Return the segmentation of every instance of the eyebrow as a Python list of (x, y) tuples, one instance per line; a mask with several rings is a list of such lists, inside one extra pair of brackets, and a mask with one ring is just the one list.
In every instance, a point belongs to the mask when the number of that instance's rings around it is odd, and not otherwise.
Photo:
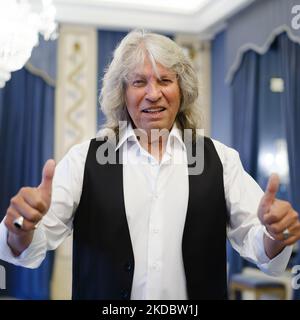
[[(172, 76), (176, 77), (176, 73), (172, 72), (174, 73), (164, 73), (157, 75), (160, 77), (158, 78), (169, 77), (174, 77)], [(130, 78), (142, 77), (141, 78), (145, 77), (145, 74), (139, 73), (133, 73), (128, 77)]]

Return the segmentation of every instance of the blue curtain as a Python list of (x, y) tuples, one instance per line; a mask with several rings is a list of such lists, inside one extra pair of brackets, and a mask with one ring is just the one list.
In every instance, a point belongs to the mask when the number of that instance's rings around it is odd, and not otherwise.
[[(278, 142), (286, 140), (286, 136), (284, 128), (283, 113), (282, 114), (281, 102), (282, 92), (275, 92), (270, 89), (270, 82), (272, 78), (282, 78), (282, 71), (280, 67), (280, 49), (278, 45), (278, 36), (273, 42), (268, 51), (263, 55), (259, 55), (259, 78), (258, 105), (259, 141), (259, 146), (258, 155), (260, 159), (257, 171), (256, 180), (264, 190), (265, 189), (270, 175), (271, 167), (268, 171), (264, 158), (268, 153), (276, 155), (278, 151)], [(284, 177), (281, 177), (281, 182), (280, 187), (277, 193), (277, 198), (290, 200), (287, 190), (287, 182)]]
[[(259, 58), (254, 52), (249, 51), (244, 56), (241, 68), (238, 70), (232, 83), (232, 88), (233, 131), (232, 140), (234, 148), (239, 152), (241, 160), (244, 166), (245, 170), (255, 178), (257, 170), (258, 136), (258, 78)], [(228, 243), (227, 252), (229, 267), (229, 282), (232, 275), (236, 273), (240, 273), (247, 262), (240, 257), (238, 253)]]
[[(54, 88), (48, 85), (40, 78), (31, 74), (27, 70), (23, 69), (12, 74), (12, 78), (0, 92), (0, 185), (0, 218), (3, 218), (9, 205), (10, 198), (23, 186), (37, 186), (40, 182), (43, 165), (46, 160), (53, 157), (54, 129)], [(6, 290), (0, 290), (0, 294), (23, 299), (49, 299), (50, 287), (50, 280), (52, 269), (53, 257), (53, 253), (49, 253), (45, 260), (39, 268), (34, 270), (9, 265), (0, 260), (0, 264), (5, 266), (7, 274)]]
[(227, 35), (226, 31), (221, 31), (215, 38), (212, 43), (211, 52), (211, 58), (213, 62), (211, 66), (211, 86), (212, 90), (211, 99), (211, 136), (215, 139), (220, 141), (228, 146), (232, 146), (232, 125), (231, 92), (229, 86), (224, 81), (226, 74), (226, 52), (225, 47), (227, 40)]
[[(285, 85), (285, 89), (281, 101), (283, 120), (285, 126), (287, 143), (289, 158), (290, 184), (289, 193), (294, 207), (300, 214), (300, 131), (300, 76), (299, 72), (300, 68), (300, 45), (291, 41), (285, 33), (278, 37), (278, 43), (280, 54), (280, 64)], [(299, 241), (298, 252), (294, 262), (294, 263), (300, 265), (300, 243)], [(300, 289), (294, 291), (294, 299), (300, 299)]]
[(258, 105), (259, 63), (259, 58), (257, 54), (250, 50), (244, 57), (242, 68), (240, 68), (236, 75), (232, 85), (233, 120), (233, 147), (239, 152), (241, 160), (246, 171), (256, 178), (257, 168), (258, 136)]
[[(233, 146), (239, 151), (242, 162), (246, 170), (260, 185), (264, 189), (269, 177), (259, 163), (259, 155), (265, 152), (275, 152), (275, 141), (282, 138), (287, 141), (289, 165), (289, 184), (282, 183), (277, 196), (280, 198), (289, 200), (297, 211), (300, 212), (300, 171), (299, 167), (300, 157), (300, 144), (299, 140), (300, 134), (300, 111), (299, 107), (300, 99), (300, 78), (298, 70), (300, 70), (300, 46), (289, 39), (285, 32), (277, 37), (264, 55), (260, 55), (252, 51), (248, 51), (244, 56), (243, 61), (232, 83), (233, 133)], [(229, 261), (231, 269), (230, 276), (241, 271), (248, 263), (244, 261), (230, 248), (229, 253)], [(284, 78), (284, 92), (278, 93), (270, 91), (270, 81), (272, 77)], [(300, 254), (299, 249), (296, 258), (291, 260), (289, 266), (300, 263)], [(300, 289), (294, 292), (294, 298), (300, 298)]]

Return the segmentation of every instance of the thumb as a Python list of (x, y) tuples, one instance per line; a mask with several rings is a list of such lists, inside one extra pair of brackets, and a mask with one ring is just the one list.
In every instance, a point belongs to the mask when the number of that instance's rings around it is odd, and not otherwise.
[(279, 176), (277, 174), (273, 173), (270, 177), (266, 188), (264, 196), (263, 196), (261, 205), (263, 206), (265, 212), (269, 211), (270, 207), (273, 204), (274, 200), (275, 202), (276, 194), (279, 188), (280, 182)]
[(49, 159), (45, 164), (43, 169), (42, 178), (41, 184), (38, 186), (38, 190), (40, 190), (41, 191), (43, 195), (49, 196), (51, 194), (53, 175), (54, 177), (55, 167), (56, 165), (54, 160), (53, 159)]

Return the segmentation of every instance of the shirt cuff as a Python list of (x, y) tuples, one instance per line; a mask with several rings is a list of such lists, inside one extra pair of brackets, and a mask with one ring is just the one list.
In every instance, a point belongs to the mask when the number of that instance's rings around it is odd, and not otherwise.
[(46, 255), (46, 247), (47, 243), (45, 235), (43, 229), (39, 226), (34, 232), (33, 239), (31, 243), (19, 256), (15, 256), (8, 245), (7, 242), (8, 231), (4, 223), (4, 219), (0, 224), (0, 259), (6, 261), (15, 265), (30, 268), (37, 268), (41, 264), (44, 259)]
[(279, 276), (285, 271), (292, 253), (293, 246), (287, 246), (276, 256), (271, 260), (266, 254), (264, 246), (264, 227), (259, 229), (256, 235), (255, 239), (255, 243), (257, 259), (257, 266), (264, 272), (272, 276)]

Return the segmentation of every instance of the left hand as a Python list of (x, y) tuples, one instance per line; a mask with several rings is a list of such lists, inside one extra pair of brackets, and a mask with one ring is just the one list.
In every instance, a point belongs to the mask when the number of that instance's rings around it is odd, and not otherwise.
[[(277, 199), (276, 198), (276, 194), (278, 190), (280, 182), (278, 175), (272, 174), (269, 179), (267, 187), (264, 195), (261, 200), (258, 211), (258, 216), (261, 222), (266, 228), (270, 235), (280, 242), (284, 245), (292, 245), (300, 239), (300, 224), (299, 217), (298, 213), (294, 210), (289, 202)], [(283, 232), (287, 229), (289, 232), (289, 237), (285, 239)]]

